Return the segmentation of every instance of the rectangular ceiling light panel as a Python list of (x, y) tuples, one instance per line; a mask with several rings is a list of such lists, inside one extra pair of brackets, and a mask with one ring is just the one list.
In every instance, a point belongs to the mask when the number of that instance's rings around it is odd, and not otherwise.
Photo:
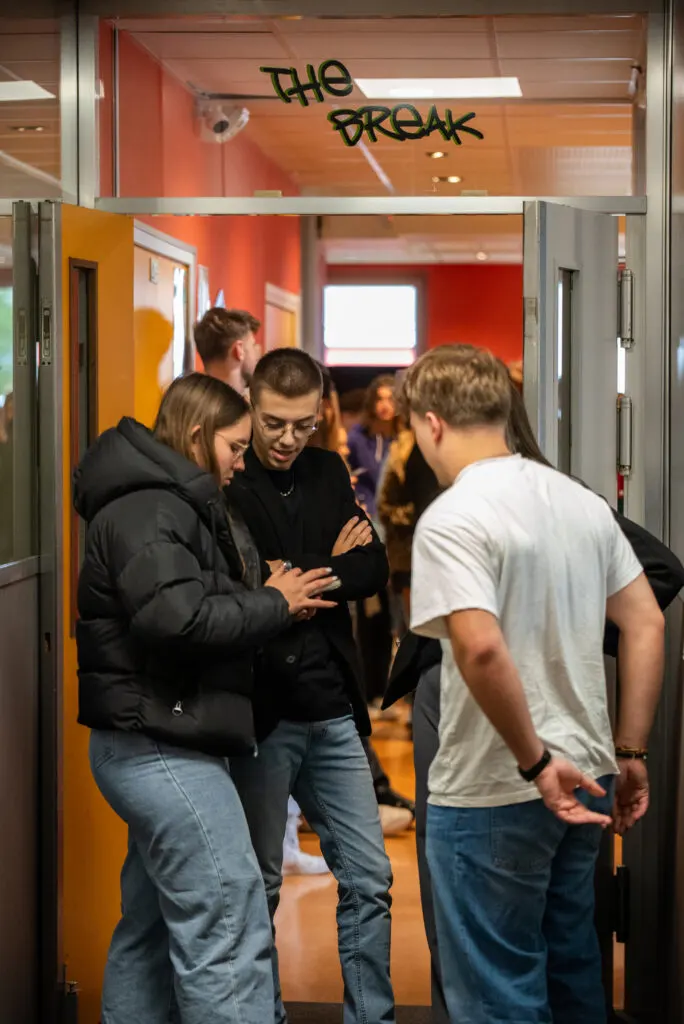
[(38, 100), (55, 99), (55, 96), (33, 81), (13, 80), (0, 82), (0, 102), (20, 102)]
[(518, 77), (491, 77), (487, 78), (410, 78), (384, 79), (355, 79), (356, 84), (367, 99), (403, 99), (407, 100), (430, 99), (514, 98), (523, 96)]

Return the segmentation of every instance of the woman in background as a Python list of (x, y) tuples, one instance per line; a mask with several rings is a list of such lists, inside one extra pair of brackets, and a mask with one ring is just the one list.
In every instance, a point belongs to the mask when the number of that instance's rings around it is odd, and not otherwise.
[(416, 525), (422, 513), (440, 490), (435, 475), (425, 461), (410, 428), (400, 431), (396, 440), (392, 443), (381, 479), (378, 494), (378, 517), (383, 527), (391, 575), (390, 584), (395, 598), (401, 602), (403, 627), (400, 631), (399, 639), (408, 628), (410, 613), (411, 549)]
[(376, 518), (376, 496), (383, 466), (391, 443), (399, 433), (399, 421), (396, 410), (394, 395), (395, 382), (393, 376), (385, 375), (376, 378), (368, 387), (361, 422), (351, 429), (348, 436), (349, 458), (352, 474), (358, 479), (355, 488), (358, 499), (372, 520)]
[(162, 401), (153, 432), (129, 417), (101, 435), (82, 460), (74, 475), (74, 506), (88, 525), (85, 555), (79, 579), (77, 637), (80, 723), (90, 728), (90, 762), (95, 781), (110, 806), (128, 826), (128, 853), (121, 875), (122, 916), (111, 942), (103, 985), (102, 1018), (108, 1024), (156, 1024), (172, 1006), (183, 1024), (260, 1024), (273, 1019), (272, 933), (262, 878), (226, 758), (256, 750), (251, 699), (255, 649), (290, 626), (293, 618), (332, 605), (317, 598), (329, 571), (275, 573), (260, 587), (259, 559), (245, 525), (228, 515), (223, 490), (241, 468), (252, 431), (248, 405), (229, 385), (196, 372), (173, 382)]

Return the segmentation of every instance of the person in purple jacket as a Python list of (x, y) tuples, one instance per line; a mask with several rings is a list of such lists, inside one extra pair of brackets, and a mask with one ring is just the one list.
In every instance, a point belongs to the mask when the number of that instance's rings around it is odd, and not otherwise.
[(376, 496), (381, 473), (391, 443), (398, 434), (398, 420), (394, 397), (395, 379), (390, 375), (376, 377), (367, 389), (365, 405), (360, 423), (351, 429), (348, 436), (349, 462), (353, 475), (357, 480), (355, 491), (357, 498), (372, 519), (376, 518), (377, 509)]

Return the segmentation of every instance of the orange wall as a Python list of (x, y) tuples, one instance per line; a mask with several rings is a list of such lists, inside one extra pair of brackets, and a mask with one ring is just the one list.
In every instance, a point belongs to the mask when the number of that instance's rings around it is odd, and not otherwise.
[[(249, 128), (228, 143), (219, 145), (203, 142), (197, 134), (193, 95), (125, 31), (119, 32), (119, 141), (120, 195), (125, 196), (251, 196), (256, 189), (278, 189), (288, 196), (298, 192), (292, 179), (262, 153), (249, 136)], [(222, 288), (228, 305), (248, 309), (263, 321), (266, 282), (295, 293), (300, 293), (300, 249), (298, 217), (166, 217), (140, 218), (159, 230), (198, 249), (198, 263), (208, 267), (212, 302)], [(103, 22), (100, 31), (100, 74), (105, 89), (100, 112), (101, 195), (112, 193), (112, 28)]]
[(119, 876), (126, 850), (126, 829), (100, 795), (91, 776), (88, 760), (88, 731), (77, 724), (78, 702), (75, 641), (68, 634), (70, 600), (71, 514), (69, 387), (69, 257), (79, 258), (98, 263), (98, 429), (105, 430), (134, 409), (133, 299), (133, 219), (64, 205), (62, 211), (63, 341), (64, 364), (63, 423), (64, 551), (64, 603), (65, 615), (63, 705), (63, 902), (62, 911), (63, 943), (68, 979), (77, 981), (80, 989), (79, 1024), (97, 1024), (102, 974), (111, 935), (119, 914)]
[(374, 277), (388, 284), (394, 274), (403, 280), (412, 276), (423, 283), (425, 296), (428, 347), (455, 342), (469, 343), (490, 349), (507, 363), (523, 358), (523, 296), (522, 265), (479, 265), (436, 264), (419, 266), (328, 266), (326, 280), (330, 283), (374, 283)]
[(199, 264), (209, 267), (210, 297), (213, 303), (220, 289), (224, 290), (226, 305), (249, 310), (263, 322), (265, 311), (265, 286), (267, 282), (299, 295), (301, 287), (299, 217), (254, 217), (231, 216), (219, 217), (187, 217), (139, 218), (155, 228), (197, 248)]

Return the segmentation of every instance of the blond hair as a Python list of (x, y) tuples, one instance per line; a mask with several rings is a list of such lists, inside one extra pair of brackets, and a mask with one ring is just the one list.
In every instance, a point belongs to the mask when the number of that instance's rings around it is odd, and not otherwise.
[(217, 431), (232, 426), (249, 413), (249, 407), (244, 399), (231, 387), (218, 379), (195, 372), (174, 380), (162, 398), (153, 432), (157, 440), (178, 452), (192, 461), (196, 461), (192, 440), (193, 429), (199, 427), (198, 440), (205, 468), (220, 481), (220, 475), (215, 450), (215, 435)]
[(445, 345), (431, 350), (418, 359), (403, 375), (401, 398), (406, 414), (414, 413), (423, 418), (430, 411), (455, 429), (507, 424), (511, 407), (511, 387), (507, 370), (503, 363), (489, 351), (469, 345)]

